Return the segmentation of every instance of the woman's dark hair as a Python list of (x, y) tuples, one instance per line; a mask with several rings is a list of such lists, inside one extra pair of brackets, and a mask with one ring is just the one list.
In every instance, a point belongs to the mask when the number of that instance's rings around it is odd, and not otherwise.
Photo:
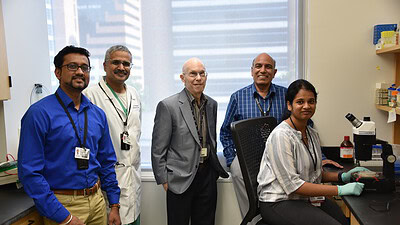
[(71, 45), (63, 48), (54, 58), (54, 64), (56, 68), (61, 68), (61, 67), (63, 64), (64, 60), (64, 56), (68, 54), (75, 53), (82, 54), (80, 55), (84, 55), (87, 57), (90, 67), (90, 61), (89, 57), (90, 55), (89, 51), (85, 49), (80, 47), (76, 47), (72, 45)]
[[(306, 80), (302, 79), (298, 79), (290, 84), (286, 93), (285, 97), (285, 101), (286, 103), (289, 102), (292, 106), (295, 97), (301, 89), (307, 90), (313, 92), (315, 97), (315, 102), (317, 99), (317, 93), (315, 88), (311, 83)], [(290, 117), (291, 113), (286, 107), (284, 114), (282, 118), (282, 121), (285, 120)]]

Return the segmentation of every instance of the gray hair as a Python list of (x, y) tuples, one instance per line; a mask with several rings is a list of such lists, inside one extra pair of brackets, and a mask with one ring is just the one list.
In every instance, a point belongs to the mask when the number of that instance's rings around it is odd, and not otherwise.
[(126, 46), (122, 45), (115, 45), (111, 47), (106, 51), (104, 62), (108, 61), (111, 57), (111, 54), (117, 51), (121, 51), (126, 52), (131, 56), (131, 60), (130, 60), (132, 63), (132, 55), (128, 48)]

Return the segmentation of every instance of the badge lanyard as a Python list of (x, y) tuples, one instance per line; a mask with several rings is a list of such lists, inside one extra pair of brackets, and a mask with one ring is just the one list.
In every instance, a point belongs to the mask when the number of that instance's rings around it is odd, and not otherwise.
[(258, 93), (254, 92), (254, 97), (257, 105), (260, 111), (262, 116), (269, 116), (269, 114), (272, 104), (272, 99), (269, 100), (269, 104), (266, 112), (264, 112), (259, 101), (258, 96), (257, 98), (257, 94)]
[(101, 85), (100, 86), (100, 83), (98, 84), (101, 89), (108, 98), (113, 106), (117, 113), (124, 125), (124, 129), (125, 128), (127, 127), (128, 117), (131, 109), (132, 101), (130, 102), (128, 112), (127, 110), (123, 105), (119, 98), (112, 88), (107, 84), (106, 84), (109, 88), (115, 97), (119, 102), (126, 116), (126, 120), (124, 121), (122, 117), (118, 111), (115, 105), (109, 96), (105, 91)]
[[(198, 120), (199, 120), (197, 123), (197, 117), (195, 114), (195, 110), (193, 105), (191, 104), (190, 103), (192, 113), (196, 126), (199, 139), (202, 145), (202, 147), (205, 147), (206, 145), (206, 139), (204, 138), (206, 134), (206, 129), (205, 131), (206, 126), (204, 126), (205, 118), (205, 109), (206, 105), (205, 104), (200, 108), (199, 106), (199, 116)], [(195, 102), (194, 104), (196, 104)]]
[[(202, 120), (205, 119), (206, 107), (206, 102), (203, 103), (202, 106), (198, 107), (199, 111), (199, 121), (197, 121), (197, 117), (195, 114), (195, 107), (194, 105), (193, 107), (193, 102), (189, 101), (191, 100), (187, 92), (186, 93), (189, 104), (190, 105), (194, 121), (197, 129), (196, 128), (199, 138), (199, 139), (203, 149), (206, 145), (206, 139), (204, 138), (206, 135), (206, 127), (203, 123), (207, 122)], [(196, 101), (194, 104), (197, 104)]]
[(80, 138), (75, 124), (71, 116), (66, 107), (62, 101), (60, 97), (57, 92), (55, 94), (57, 99), (59, 103), (62, 107), (67, 115), (74, 129), (76, 135), (78, 139), (79, 143), (82, 148), (85, 148), (87, 136), (88, 124), (87, 114), (87, 110), (85, 108), (84, 111), (85, 118), (84, 127), (84, 133), (83, 144)]
[[(315, 160), (314, 157), (312, 155), (310, 150), (308, 146), (305, 141), (304, 141), (302, 137), (301, 139), (302, 141), (306, 147), (310, 156), (312, 159), (314, 167), (314, 171), (316, 171), (317, 160), (317, 156), (315, 151), (315, 147), (314, 146), (312, 137), (307, 128), (306, 126), (306, 136), (308, 132), (309, 135), (311, 140), (313, 152), (315, 156)], [(290, 116), (289, 118), (290, 120), (296, 130), (298, 131), (298, 130), (291, 118)]]

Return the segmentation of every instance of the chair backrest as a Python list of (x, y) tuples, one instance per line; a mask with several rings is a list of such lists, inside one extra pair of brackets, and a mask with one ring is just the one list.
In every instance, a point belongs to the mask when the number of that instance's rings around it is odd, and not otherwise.
[(270, 133), (277, 126), (277, 120), (273, 117), (258, 117), (256, 118), (252, 118), (231, 123), (231, 128), (233, 139), (236, 149), (236, 151), (240, 166), (244, 181), (249, 202), (249, 210), (241, 224), (245, 225), (252, 220), (255, 216), (259, 214), (258, 198), (257, 193), (257, 185), (258, 187), (257, 177), (265, 147), (265, 143)]

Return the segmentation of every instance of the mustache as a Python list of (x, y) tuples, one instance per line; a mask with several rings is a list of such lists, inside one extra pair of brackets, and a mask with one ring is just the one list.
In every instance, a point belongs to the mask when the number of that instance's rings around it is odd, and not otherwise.
[(115, 74), (119, 74), (122, 73), (124, 75), (128, 75), (128, 72), (125, 70), (116, 69), (113, 71)]
[(81, 79), (86, 80), (84, 79), (84, 75), (74, 75), (72, 78), (72, 80), (80, 78), (78, 79)]

